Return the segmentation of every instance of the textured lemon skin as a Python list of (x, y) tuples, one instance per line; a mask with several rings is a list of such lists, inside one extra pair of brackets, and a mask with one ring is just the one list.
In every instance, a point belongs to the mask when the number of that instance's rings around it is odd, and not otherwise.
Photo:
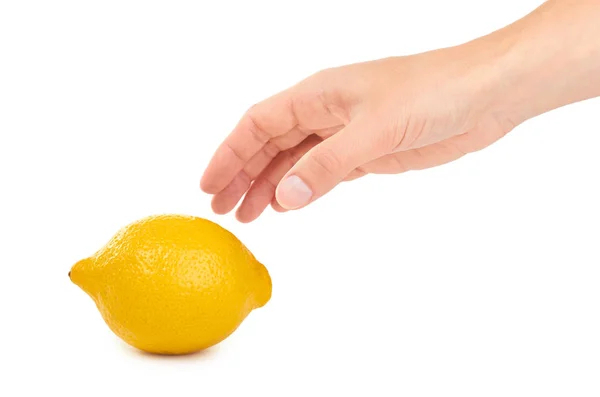
[(266, 269), (233, 234), (213, 222), (197, 217), (177, 215), (162, 215), (145, 218), (123, 228), (96, 254), (75, 264), (70, 273), (71, 280), (91, 296), (110, 329), (127, 343), (144, 351), (161, 354), (185, 354), (202, 350), (220, 342), (232, 333), (252, 310), (267, 303), (271, 295), (271, 279)]

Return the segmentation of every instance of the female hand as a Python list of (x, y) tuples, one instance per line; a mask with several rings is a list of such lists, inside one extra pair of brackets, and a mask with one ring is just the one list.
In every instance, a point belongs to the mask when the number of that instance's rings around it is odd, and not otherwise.
[(321, 197), (341, 182), (358, 178), (368, 174), (393, 174), (436, 166), (457, 159), (465, 154), (484, 148), (506, 134), (513, 126), (502, 114), (495, 113), (487, 85), (489, 75), (478, 61), (463, 48), (453, 48), (412, 56), (391, 58), (325, 70), (252, 107), (218, 149), (204, 175), (201, 184), (203, 190), (214, 195), (213, 210), (220, 215), (231, 211), (245, 194), (245, 198), (237, 212), (237, 219), (247, 223), (258, 217), (270, 203), (278, 211), (300, 208)]
[(201, 180), (201, 189), (214, 196), (212, 205), (215, 212), (221, 214), (231, 211), (245, 194), (237, 213), (239, 221), (249, 222), (257, 218), (270, 203), (278, 211), (301, 208), (321, 197), (340, 183), (370, 174), (394, 174), (441, 165), (488, 146), (525, 120), (561, 106), (600, 95), (600, 1), (550, 0), (533, 13), (510, 26), (474, 41), (458, 46), (410, 56), (389, 58), (325, 70), (252, 107), (216, 151)]

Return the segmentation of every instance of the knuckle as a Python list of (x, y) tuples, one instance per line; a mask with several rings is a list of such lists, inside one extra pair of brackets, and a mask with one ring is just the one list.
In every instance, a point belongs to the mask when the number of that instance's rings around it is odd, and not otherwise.
[(336, 176), (340, 169), (342, 164), (338, 154), (329, 148), (322, 148), (315, 153), (311, 158), (311, 166), (313, 167), (313, 171), (319, 174), (325, 174), (329, 176)]
[(245, 157), (241, 151), (236, 149), (233, 145), (226, 141), (225, 140), (224, 144), (228, 149), (238, 160), (238, 161), (245, 162)]
[(263, 150), (265, 154), (267, 157), (272, 159), (276, 157), (280, 152), (281, 151), (279, 147), (274, 143), (271, 141), (264, 146)]
[(246, 117), (248, 121), (248, 127), (250, 132), (256, 140), (263, 144), (269, 141), (271, 137), (269, 133), (262, 127), (259, 121), (259, 117), (256, 112), (255, 107), (253, 107), (246, 113)]
[(393, 172), (396, 173), (403, 173), (409, 171), (410, 171), (410, 169), (407, 165), (403, 159), (403, 153), (395, 153), (397, 154), (392, 154), (391, 157), (395, 162), (396, 163)]

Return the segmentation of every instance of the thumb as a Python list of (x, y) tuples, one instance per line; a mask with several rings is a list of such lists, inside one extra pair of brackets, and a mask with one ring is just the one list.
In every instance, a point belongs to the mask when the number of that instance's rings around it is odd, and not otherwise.
[(382, 145), (378, 143), (377, 135), (371, 135), (368, 130), (373, 128), (366, 123), (360, 123), (355, 119), (342, 130), (316, 146), (303, 156), (285, 176), (279, 184), (276, 190), (276, 200), (284, 209), (296, 209), (306, 205), (327, 193), (339, 183), (352, 171), (363, 164), (384, 154), (381, 149)]

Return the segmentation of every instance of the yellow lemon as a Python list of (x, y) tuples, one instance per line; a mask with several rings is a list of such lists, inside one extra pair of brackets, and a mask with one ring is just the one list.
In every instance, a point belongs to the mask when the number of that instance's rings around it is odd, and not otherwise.
[(129, 344), (144, 351), (161, 354), (184, 354), (202, 350), (220, 342), (232, 333), (253, 309), (263, 307), (271, 297), (271, 280), (267, 270), (233, 234), (213, 222), (198, 217), (175, 215), (161, 215), (142, 219), (123, 228), (96, 254), (75, 264), (69, 273), (70, 279), (91, 297), (111, 330)]

